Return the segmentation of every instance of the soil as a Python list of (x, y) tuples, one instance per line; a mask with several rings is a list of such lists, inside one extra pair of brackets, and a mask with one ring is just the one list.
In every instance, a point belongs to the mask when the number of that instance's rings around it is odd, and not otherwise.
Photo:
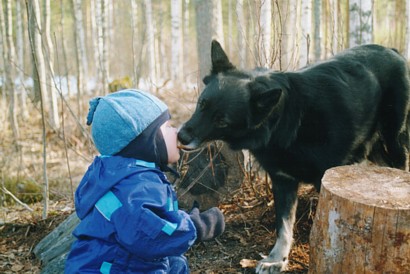
[[(204, 273), (254, 273), (254, 267), (263, 254), (268, 254), (275, 242), (274, 215), (272, 197), (266, 182), (262, 180), (257, 180), (250, 183), (244, 182), (240, 190), (219, 206), (224, 213), (226, 221), (226, 228), (224, 233), (215, 240), (197, 244), (188, 251), (186, 255), (190, 264), (191, 272), (195, 274)], [(35, 211), (31, 212), (19, 206), (8, 207), (5, 213), (9, 222), (0, 225), (0, 273), (41, 273), (41, 264), (31, 252), (38, 242), (49, 233), (73, 211), (72, 201), (60, 201), (51, 203), (49, 210), (50, 216), (43, 220), (41, 216), (42, 204), (29, 205)], [(288, 273), (307, 273), (309, 265), (309, 233), (317, 202), (317, 194), (311, 187), (302, 187), (299, 194), (299, 201), (295, 234), (295, 241), (290, 256)]]

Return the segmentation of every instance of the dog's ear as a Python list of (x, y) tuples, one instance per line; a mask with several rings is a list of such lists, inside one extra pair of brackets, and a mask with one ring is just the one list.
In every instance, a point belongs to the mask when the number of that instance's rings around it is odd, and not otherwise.
[(280, 104), (280, 100), (283, 95), (283, 89), (279, 86), (276, 85), (272, 86), (269, 85), (269, 81), (267, 81), (267, 77), (261, 76), (263, 77), (258, 77), (249, 83), (250, 97), (250, 102), (251, 118), (249, 121), (251, 127), (256, 128), (260, 127), (275, 110)]
[(229, 60), (226, 54), (219, 43), (215, 40), (213, 40), (211, 46), (211, 52), (212, 68), (211, 72), (212, 74), (216, 74), (221, 72), (225, 72), (227, 71), (235, 68)]

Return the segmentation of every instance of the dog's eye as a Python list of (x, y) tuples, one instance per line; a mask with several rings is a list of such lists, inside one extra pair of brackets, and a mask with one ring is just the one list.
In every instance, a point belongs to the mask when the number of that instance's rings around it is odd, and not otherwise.
[(215, 118), (215, 123), (216, 127), (221, 128), (225, 128), (229, 125), (228, 124), (223, 118), (217, 118), (216, 120)]
[(198, 106), (201, 111), (204, 110), (207, 104), (205, 99), (201, 99), (198, 103)]

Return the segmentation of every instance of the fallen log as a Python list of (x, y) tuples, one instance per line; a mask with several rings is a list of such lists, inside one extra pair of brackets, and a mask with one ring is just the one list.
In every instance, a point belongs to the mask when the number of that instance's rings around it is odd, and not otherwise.
[(72, 232), (75, 228), (79, 222), (79, 220), (75, 212), (60, 224), (49, 234), (38, 243), (34, 248), (33, 252), (37, 259), (41, 260), (42, 266), (42, 273), (63, 273), (64, 269), (66, 256), (67, 256), (71, 246), (75, 239)]
[(382, 167), (358, 165), (335, 167), (327, 171), (322, 180), (322, 186), (316, 213), (310, 236), (310, 258), (309, 273), (410, 273), (410, 173), (395, 169)]

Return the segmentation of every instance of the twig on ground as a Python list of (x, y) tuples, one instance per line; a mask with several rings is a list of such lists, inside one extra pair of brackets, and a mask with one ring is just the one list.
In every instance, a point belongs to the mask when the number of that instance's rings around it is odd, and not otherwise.
[(9, 195), (18, 203), (31, 212), (35, 211), (34, 210), (28, 206), (28, 205), (21, 201), (12, 193), (3, 186), (1, 187), (3, 188), (1, 188), (4, 193)]

